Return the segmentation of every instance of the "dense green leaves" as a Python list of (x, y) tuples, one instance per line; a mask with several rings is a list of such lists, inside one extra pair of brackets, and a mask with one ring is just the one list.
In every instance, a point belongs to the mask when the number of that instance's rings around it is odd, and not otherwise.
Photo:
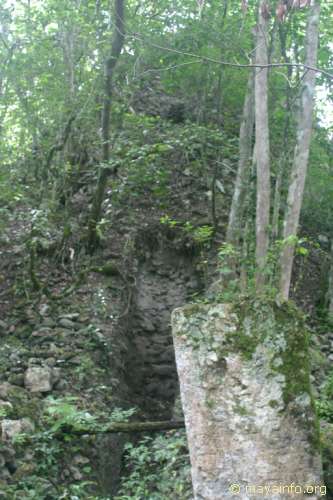
[(128, 471), (128, 475), (124, 479), (117, 500), (140, 500), (144, 498), (148, 498), (152, 500), (163, 500), (170, 498), (177, 500), (184, 500), (192, 498), (192, 491), (190, 477), (190, 467), (185, 435), (182, 431), (166, 435), (162, 435), (155, 438), (147, 437), (135, 446), (128, 444), (126, 448), (127, 450), (126, 463)]

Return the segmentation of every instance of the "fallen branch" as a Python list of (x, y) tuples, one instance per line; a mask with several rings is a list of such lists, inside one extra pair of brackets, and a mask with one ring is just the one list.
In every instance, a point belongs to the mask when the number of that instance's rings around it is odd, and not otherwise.
[(140, 422), (117, 422), (110, 424), (107, 428), (75, 429), (71, 427), (64, 426), (59, 429), (56, 434), (59, 437), (67, 434), (76, 435), (95, 435), (99, 434), (122, 433), (151, 432), (156, 432), (180, 429), (185, 427), (184, 420), (176, 420), (172, 421), (168, 420), (166, 421)]

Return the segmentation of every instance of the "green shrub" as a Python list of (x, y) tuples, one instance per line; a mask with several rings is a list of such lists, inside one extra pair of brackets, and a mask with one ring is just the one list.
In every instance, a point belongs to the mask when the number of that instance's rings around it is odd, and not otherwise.
[(320, 399), (316, 403), (318, 414), (320, 418), (329, 422), (333, 423), (333, 370), (331, 370), (327, 378), (324, 386), (321, 392)]
[(190, 466), (187, 448), (186, 437), (184, 431), (178, 431), (158, 436), (157, 438), (145, 437), (138, 445), (128, 444), (126, 447), (127, 454), (126, 459), (126, 465), (129, 471), (128, 476), (123, 480), (119, 495), (115, 500), (142, 500), (143, 498), (151, 500), (163, 500), (167, 499), (180, 500), (184, 500), (192, 498), (192, 490), (190, 474)]

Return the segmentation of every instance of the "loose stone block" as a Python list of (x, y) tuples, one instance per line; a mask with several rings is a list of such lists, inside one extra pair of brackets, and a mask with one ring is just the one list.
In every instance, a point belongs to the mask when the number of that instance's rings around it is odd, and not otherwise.
[(48, 367), (31, 366), (26, 370), (24, 383), (26, 388), (32, 392), (48, 392), (52, 390), (52, 370)]
[(1, 435), (3, 441), (10, 441), (18, 434), (22, 433), (33, 432), (34, 426), (32, 422), (26, 418), (15, 420), (7, 419), (3, 419), (1, 423)]

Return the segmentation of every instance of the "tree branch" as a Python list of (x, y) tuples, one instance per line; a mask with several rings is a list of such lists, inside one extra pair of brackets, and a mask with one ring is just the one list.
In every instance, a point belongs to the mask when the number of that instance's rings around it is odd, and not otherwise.
[(137, 40), (142, 43), (161, 50), (185, 56), (194, 58), (203, 62), (209, 62), (226, 66), (234, 67), (239, 69), (246, 68), (262, 68), (293, 67), (314, 71), (327, 77), (330, 79), (333, 79), (333, 73), (330, 73), (328, 70), (309, 65), (308, 64), (287, 62), (275, 63), (260, 64), (254, 63), (245, 64), (239, 63), (235, 63), (216, 59), (189, 52), (184, 52), (180, 50), (169, 47), (164, 46), (145, 40), (138, 34), (134, 33), (126, 36)]

